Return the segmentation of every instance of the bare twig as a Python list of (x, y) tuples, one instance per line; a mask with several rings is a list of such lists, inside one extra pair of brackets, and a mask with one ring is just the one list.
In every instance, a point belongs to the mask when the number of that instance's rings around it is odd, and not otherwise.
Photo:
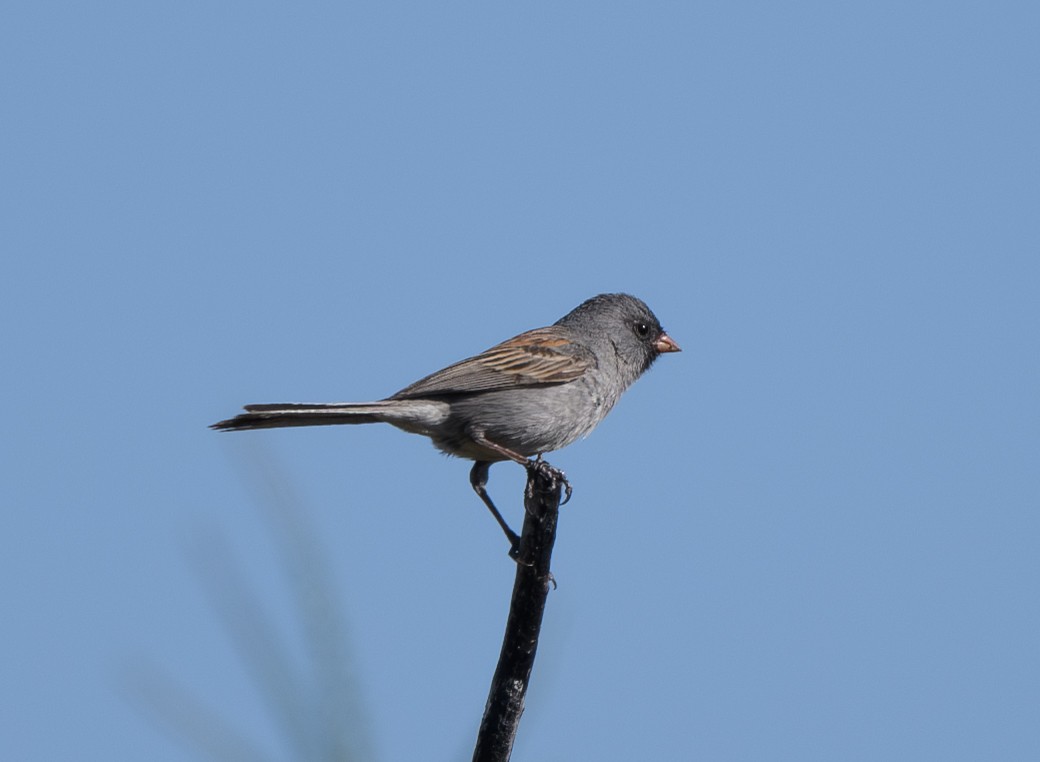
[(540, 460), (529, 463), (525, 503), (526, 513), (517, 554), (517, 569), (503, 644), (480, 728), (473, 758), (474, 762), (508, 762), (524, 707), (525, 698), (534, 662), (548, 590), (553, 581), (550, 571), (550, 561), (555, 538), (562, 487), (567, 483), (562, 473)]

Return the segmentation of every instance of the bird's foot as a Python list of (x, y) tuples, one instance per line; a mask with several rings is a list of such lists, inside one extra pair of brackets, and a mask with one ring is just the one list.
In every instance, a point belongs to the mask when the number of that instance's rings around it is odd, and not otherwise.
[[(572, 493), (572, 488), (563, 471), (552, 466), (546, 461), (542, 459), (542, 455), (538, 454), (535, 459), (527, 461), (526, 467), (530, 475), (539, 477), (550, 484), (549, 491), (554, 491), (562, 487), (565, 495), (559, 505), (564, 505), (570, 500)], [(528, 498), (533, 497), (533, 491), (534, 479), (529, 479), (527, 485), (527, 492), (525, 493)]]

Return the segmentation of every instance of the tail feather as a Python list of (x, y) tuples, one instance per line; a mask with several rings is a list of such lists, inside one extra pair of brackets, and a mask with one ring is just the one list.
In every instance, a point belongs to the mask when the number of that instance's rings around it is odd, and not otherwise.
[(232, 431), (253, 429), (344, 424), (359, 424), (380, 422), (385, 420), (380, 410), (386, 403), (375, 402), (371, 403), (317, 403), (313, 404), (299, 403), (254, 404), (244, 406), (246, 412), (229, 419), (212, 424), (211, 429)]

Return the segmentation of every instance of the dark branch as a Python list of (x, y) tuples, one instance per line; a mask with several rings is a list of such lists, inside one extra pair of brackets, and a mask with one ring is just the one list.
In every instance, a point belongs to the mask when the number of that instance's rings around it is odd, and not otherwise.
[(531, 461), (528, 465), (528, 478), (525, 496), (525, 518), (516, 559), (517, 569), (501, 654), (492, 682), (473, 757), (474, 762), (508, 762), (524, 707), (526, 693), (534, 662), (547, 595), (552, 579), (550, 572), (550, 560), (555, 538), (562, 487), (567, 484), (563, 474), (543, 461)]

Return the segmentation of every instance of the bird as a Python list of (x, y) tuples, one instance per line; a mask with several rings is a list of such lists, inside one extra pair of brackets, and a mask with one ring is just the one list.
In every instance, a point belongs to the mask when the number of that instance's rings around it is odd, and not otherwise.
[[(486, 488), (491, 464), (510, 460), (528, 467), (544, 464), (542, 454), (556, 451), (589, 434), (611, 410), (624, 391), (651, 367), (660, 355), (682, 351), (644, 301), (625, 293), (608, 293), (591, 297), (550, 326), (529, 330), (477, 354), (424, 377), (383, 400), (368, 402), (249, 404), (244, 407), (245, 412), (209, 426), (221, 431), (343, 424), (388, 423), (407, 432), (427, 436), (443, 453), (474, 461), (469, 484), (494, 516), (510, 543), (510, 554), (515, 556), (519, 540), (489, 496)], [(549, 468), (562, 479), (569, 498), (571, 488), (562, 472)]]

